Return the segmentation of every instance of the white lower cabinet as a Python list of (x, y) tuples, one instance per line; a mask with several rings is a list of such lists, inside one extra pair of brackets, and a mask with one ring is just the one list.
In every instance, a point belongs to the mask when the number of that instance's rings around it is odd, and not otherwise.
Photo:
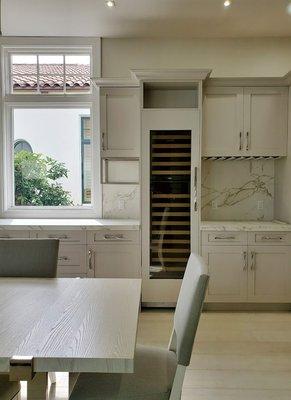
[[(219, 302), (223, 303), (232, 302), (269, 303), (287, 303), (291, 302), (291, 246), (289, 242), (289, 235), (277, 233), (273, 234), (249, 233), (243, 245), (227, 244), (222, 244), (208, 245), (209, 241), (206, 241), (206, 235), (202, 236), (204, 243), (202, 246), (202, 255), (208, 266), (210, 278), (206, 301), (209, 302)], [(255, 237), (263, 238), (260, 245), (253, 245)], [(225, 237), (229, 236), (224, 233)]]
[(206, 300), (207, 301), (236, 302), (247, 300), (247, 246), (203, 246), (203, 257), (208, 265), (210, 277)]
[(59, 251), (58, 260), (57, 277), (86, 277), (87, 273), (86, 256), (86, 245), (72, 245), (60, 244)]
[(255, 302), (291, 302), (291, 258), (290, 260), (291, 251), (289, 246), (281, 246), (274, 245), (270, 246), (249, 246), (249, 265), (248, 288), (248, 300)]
[(115, 243), (111, 243), (109, 244), (103, 244), (87, 246), (88, 250), (88, 256), (89, 275), (98, 278), (141, 278), (141, 267), (140, 246), (135, 244)]

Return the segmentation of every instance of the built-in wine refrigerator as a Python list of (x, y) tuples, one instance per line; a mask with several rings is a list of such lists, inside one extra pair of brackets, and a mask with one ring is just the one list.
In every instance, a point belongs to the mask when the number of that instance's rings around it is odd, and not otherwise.
[(199, 211), (197, 200), (199, 154), (198, 127), (198, 114), (193, 110), (143, 110), (142, 119), (143, 128), (142, 153), (142, 236), (143, 248), (142, 252), (143, 280), (143, 301), (170, 304), (175, 303), (187, 263), (191, 251), (198, 251), (199, 223), (198, 215)]

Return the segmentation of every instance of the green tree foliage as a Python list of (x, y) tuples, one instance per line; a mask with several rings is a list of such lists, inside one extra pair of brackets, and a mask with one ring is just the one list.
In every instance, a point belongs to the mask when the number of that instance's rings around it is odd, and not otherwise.
[(68, 178), (68, 171), (64, 164), (42, 154), (28, 152), (28, 151), (23, 150), (15, 154), (14, 159), (15, 198), (15, 204), (19, 206), (25, 205), (36, 206), (65, 206), (72, 205), (73, 203), (69, 192), (64, 190), (61, 185), (57, 180), (61, 178)]

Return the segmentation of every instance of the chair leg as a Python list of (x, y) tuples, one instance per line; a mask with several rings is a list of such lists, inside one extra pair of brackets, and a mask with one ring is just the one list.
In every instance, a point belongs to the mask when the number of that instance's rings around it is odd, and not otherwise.
[(50, 384), (55, 384), (56, 382), (56, 373), (54, 372), (49, 372), (48, 374), (50, 382), (52, 383)]

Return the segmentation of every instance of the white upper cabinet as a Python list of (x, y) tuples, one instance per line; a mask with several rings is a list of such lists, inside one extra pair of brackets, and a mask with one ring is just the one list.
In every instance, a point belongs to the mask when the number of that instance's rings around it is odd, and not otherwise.
[(287, 88), (277, 87), (266, 88), (254, 87), (250, 88), (244, 88), (244, 122), (245, 150), (252, 155), (286, 155), (287, 147)]
[(139, 88), (102, 88), (100, 91), (100, 113), (101, 157), (139, 157), (140, 115)]
[(217, 155), (215, 156), (232, 155), (241, 155), (243, 148), (243, 116), (242, 112), (243, 104), (243, 88), (235, 87), (229, 88), (208, 88), (203, 103), (203, 155), (208, 156)]
[(284, 87), (247, 87), (243, 88), (233, 87), (218, 87), (206, 89), (203, 105), (204, 124), (203, 127), (203, 147), (202, 152), (203, 156), (282, 156), (286, 155), (287, 149), (287, 121), (288, 89)]

